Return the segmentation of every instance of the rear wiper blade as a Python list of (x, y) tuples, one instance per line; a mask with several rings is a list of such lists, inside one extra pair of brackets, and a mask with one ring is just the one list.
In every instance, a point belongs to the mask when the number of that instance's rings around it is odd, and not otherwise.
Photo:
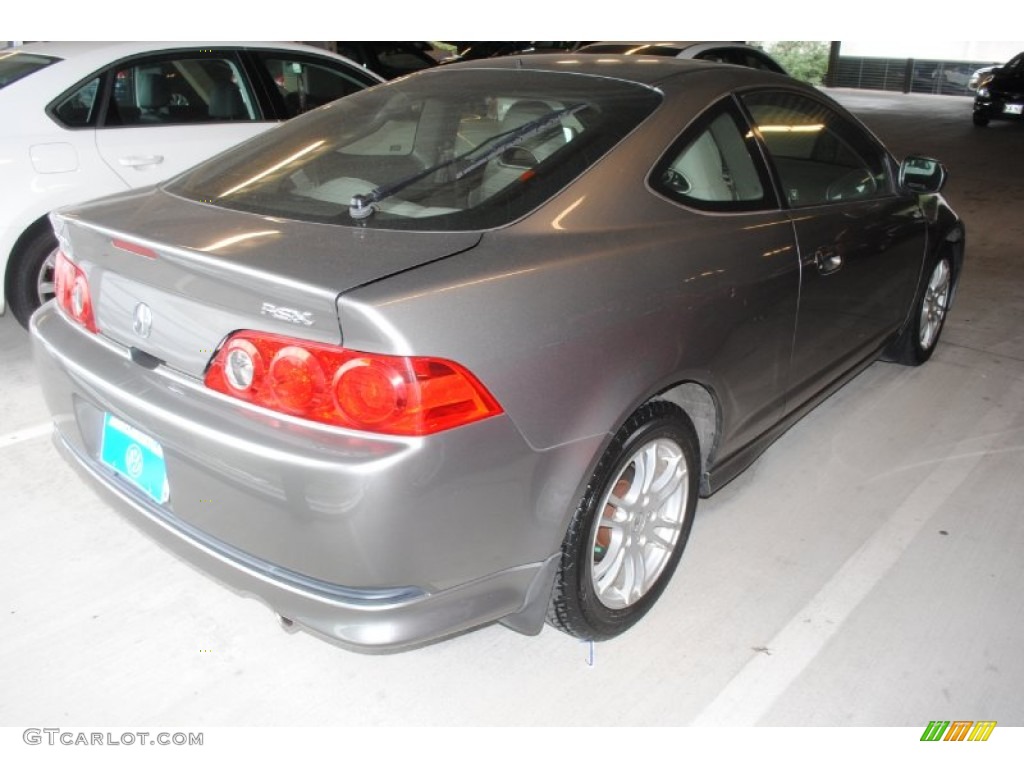
[(349, 216), (354, 219), (365, 219), (375, 212), (374, 203), (380, 202), (389, 197), (443, 169), (458, 163), (466, 163), (454, 176), (454, 180), (460, 180), (518, 142), (542, 133), (565, 117), (573, 115), (585, 108), (587, 104), (579, 104), (550, 112), (509, 131), (492, 136), (476, 147), (458, 156), (449, 159), (390, 184), (379, 186), (365, 194), (359, 194), (352, 197), (349, 206)]

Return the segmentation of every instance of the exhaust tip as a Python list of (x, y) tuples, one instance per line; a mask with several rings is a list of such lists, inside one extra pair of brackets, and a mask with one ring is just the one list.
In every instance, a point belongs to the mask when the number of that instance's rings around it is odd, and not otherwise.
[(293, 633), (299, 629), (295, 626), (295, 622), (291, 619), (280, 614), (278, 617), (281, 626), (286, 632)]

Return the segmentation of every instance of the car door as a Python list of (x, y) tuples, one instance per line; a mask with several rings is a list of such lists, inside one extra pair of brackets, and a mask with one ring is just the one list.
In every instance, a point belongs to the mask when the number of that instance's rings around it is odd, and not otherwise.
[(96, 147), (103, 160), (129, 187), (138, 187), (162, 181), (217, 153), (266, 130), (274, 124), (276, 116), (264, 112), (237, 52), (207, 48), (176, 51), (140, 57), (118, 63), (108, 71), (108, 88), (103, 117), (95, 132)]
[(800, 284), (799, 261), (789, 215), (780, 206), (760, 150), (731, 97), (715, 105), (683, 133), (654, 168), (650, 181), (652, 189), (691, 211), (679, 213), (679, 263), (694, 272), (682, 280), (687, 287), (705, 295), (710, 305), (699, 321), (709, 324), (688, 354), (695, 355), (709, 371), (716, 371), (714, 385), (723, 407), (722, 442), (717, 449), (719, 457), (728, 457), (733, 451), (758, 437), (783, 418)]
[(885, 150), (859, 125), (812, 96), (786, 91), (758, 91), (741, 96), (776, 174), (780, 196), (790, 209), (800, 257), (801, 289), (786, 408), (791, 411), (877, 351), (904, 321), (915, 291), (925, 249), (926, 223), (915, 198), (896, 194), (891, 160)]

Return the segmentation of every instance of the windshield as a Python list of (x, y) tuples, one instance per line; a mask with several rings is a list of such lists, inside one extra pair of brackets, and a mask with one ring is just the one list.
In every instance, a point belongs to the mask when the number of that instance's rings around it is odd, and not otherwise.
[(1008, 70), (1016, 70), (1021, 69), (1024, 64), (1024, 52), (1016, 56), (1004, 65), (1003, 69)]
[(167, 186), (168, 192), (229, 208), (296, 219), (383, 228), (430, 230), (470, 230), (500, 226), (524, 215), (558, 192), (604, 154), (657, 106), (661, 96), (646, 87), (598, 77), (518, 70), (450, 69), (429, 72), (355, 94), (289, 123), (195, 168)]
[(53, 57), (16, 51), (0, 52), (0, 89), (59, 60)]

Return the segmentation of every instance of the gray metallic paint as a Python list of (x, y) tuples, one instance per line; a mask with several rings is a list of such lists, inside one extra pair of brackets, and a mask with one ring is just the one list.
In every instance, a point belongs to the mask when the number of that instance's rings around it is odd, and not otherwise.
[[(48, 305), (33, 317), (32, 330), (45, 397), (54, 415), (58, 445), (167, 545), (239, 589), (257, 594), (279, 612), (324, 635), (361, 647), (404, 647), (499, 619), (522, 631), (540, 631), (559, 549), (573, 507), (612, 434), (640, 404), (659, 395), (699, 410), (706, 493), (728, 481), (800, 415), (869, 363), (903, 327), (925, 260), (925, 226), (913, 198), (899, 193), (871, 205), (891, 208), (898, 223), (851, 242), (846, 273), (818, 277), (795, 235), (808, 229), (813, 212), (701, 213), (664, 199), (648, 187), (646, 177), (665, 149), (708, 104), (739, 85), (791, 83), (773, 75), (710, 65), (623, 63), (603, 70), (596, 62), (589, 67), (657, 82), (674, 109), (660, 108), (619, 146), (537, 211), (504, 228), (478, 233), (394, 232), (283, 221), (186, 202), (159, 191), (130, 194), (65, 215), (66, 237), (89, 276), (99, 306), (98, 323), (111, 340), (98, 343)], [(428, 355), (456, 360), (475, 374), (506, 410), (503, 415), (426, 438), (384, 438), (306, 423), (258, 409), (202, 388), (201, 375), (214, 349), (235, 328), (250, 328), (345, 344), (369, 352)], [(173, 491), (169, 510), (158, 510), (106, 477), (96, 458), (102, 410), (111, 411), (155, 436), (164, 447)], [(349, 590), (410, 587), (424, 592), (421, 598), (371, 608), (308, 594), (223, 554), (232, 549)], [(258, 314), (265, 299), (313, 313), (308, 329)], [(963, 231), (938, 197), (930, 215), (932, 245)], [(851, 334), (857, 339), (823, 376), (804, 346), (828, 349)], [(131, 332), (131, 310), (139, 299), (154, 308), (154, 334), (144, 342)], [(155, 246), (160, 256), (154, 262), (109, 247), (112, 233)], [(848, 246), (832, 212), (820, 216), (821, 240)], [(216, 241), (274, 228), (282, 234), (244, 239), (210, 252)], [(147, 367), (132, 361), (131, 346), (167, 362)], [(556, 57), (530, 57), (530, 67), (561, 69)], [(813, 310), (813, 335), (797, 326), (801, 309)], [(868, 306), (845, 306), (868, 286)], [(467, 65), (485, 69), (512, 64), (490, 61)], [(282, 242), (298, 258), (281, 258)], [(186, 533), (198, 528), (208, 542)], [(874, 274), (893, 280), (879, 287)]]

